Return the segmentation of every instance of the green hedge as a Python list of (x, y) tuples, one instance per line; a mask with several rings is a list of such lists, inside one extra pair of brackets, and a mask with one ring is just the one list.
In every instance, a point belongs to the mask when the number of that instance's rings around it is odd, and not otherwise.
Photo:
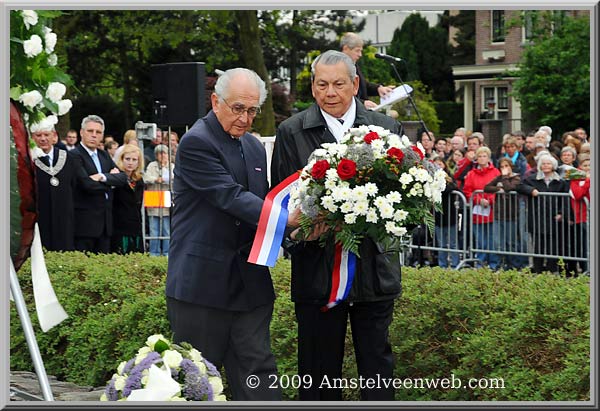
[[(425, 269), (404, 268), (403, 273), (404, 295), (397, 301), (390, 336), (396, 360), (395, 377), (403, 379), (454, 378), (466, 383), (469, 378), (484, 378), (493, 383), (503, 383), (503, 389), (400, 389), (396, 391), (396, 400), (477, 401), (590, 400), (589, 278), (568, 279), (555, 276), (513, 272), (492, 273), (486, 270), (447, 271), (439, 268)], [(103, 386), (120, 361), (131, 357), (151, 333), (170, 334), (165, 312), (164, 283), (167, 258), (141, 255), (90, 255), (73, 252), (68, 253), (47, 253), (46, 261), (57, 296), (69, 315), (68, 319), (45, 334), (40, 331), (32, 304), (30, 312), (47, 371), (60, 379), (84, 385)], [(277, 299), (271, 328), (273, 345), (280, 374), (296, 375), (296, 331), (293, 305), (289, 299), (289, 261), (282, 260), (273, 271)], [(32, 370), (29, 354), (13, 304), (11, 308), (11, 370)], [(347, 338), (344, 376), (351, 378), (357, 374), (349, 331)], [(28, 262), (18, 273), (26, 300), (33, 302)], [(359, 400), (359, 391), (344, 390), (344, 399)], [(290, 388), (284, 390), (285, 399), (297, 399), (297, 393)]]

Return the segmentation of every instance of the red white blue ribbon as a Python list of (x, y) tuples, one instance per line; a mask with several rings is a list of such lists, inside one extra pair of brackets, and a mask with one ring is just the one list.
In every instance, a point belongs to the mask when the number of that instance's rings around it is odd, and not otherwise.
[(271, 267), (275, 265), (283, 239), (289, 213), (287, 208), (291, 191), (298, 182), (299, 177), (299, 173), (294, 173), (281, 182), (268, 193), (264, 201), (259, 220), (257, 230), (249, 256), (248, 262), (259, 265)]
[[(273, 267), (276, 263), (284, 235), (289, 213), (287, 208), (291, 191), (298, 183), (300, 173), (295, 173), (280, 183), (269, 192), (264, 201), (254, 241), (247, 261), (254, 264)], [(336, 243), (335, 247), (334, 264), (332, 275), (332, 285), (328, 302), (321, 310), (326, 311), (334, 307), (347, 298), (351, 288), (355, 274), (357, 257), (354, 253), (343, 250), (341, 243)]]
[(347, 298), (353, 283), (356, 267), (357, 258), (354, 253), (344, 250), (339, 242), (335, 244), (334, 265), (332, 275), (332, 284), (328, 303), (320, 310), (326, 311), (334, 307)]

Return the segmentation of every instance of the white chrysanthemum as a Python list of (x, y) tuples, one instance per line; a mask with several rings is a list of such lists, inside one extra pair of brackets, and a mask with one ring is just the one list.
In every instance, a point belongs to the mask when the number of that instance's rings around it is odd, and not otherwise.
[(416, 180), (421, 182), (425, 182), (430, 181), (431, 176), (430, 178), (429, 172), (425, 169), (423, 168), (419, 168), (415, 175)]
[(317, 157), (325, 157), (327, 154), (327, 150), (321, 148), (319, 149), (314, 150), (313, 155)]
[(412, 143), (408, 137), (409, 136), (403, 135), (401, 139), (404, 146), (406, 148), (410, 147)]
[(402, 143), (402, 142), (399, 136), (395, 134), (390, 134), (387, 139), (387, 143), (389, 147), (399, 148), (403, 148)]
[(391, 204), (398, 203), (402, 200), (402, 196), (399, 192), (395, 191), (391, 191), (386, 197), (386, 198)]
[(380, 139), (376, 139), (371, 142), (371, 148), (372, 148), (375, 159), (379, 159), (384, 157), (385, 155), (385, 143), (384, 141)]
[(426, 198), (432, 198), (432, 193), (431, 187), (429, 184), (425, 184), (423, 187), (423, 192)]
[(333, 190), (337, 185), (337, 181), (332, 179), (326, 179), (324, 184), (325, 188), (329, 190)]
[(333, 213), (336, 212), (338, 208), (333, 197), (329, 196), (325, 196), (321, 198), (321, 203), (323, 207), (324, 208), (329, 211)]
[(418, 172), (419, 169), (416, 167), (411, 167), (408, 171), (409, 174), (413, 176), (416, 176)]
[(58, 101), (57, 106), (58, 104), (58, 115), (62, 116), (63, 115), (70, 111), (73, 105), (71, 100), (69, 99), (66, 99)]
[(363, 136), (370, 132), (370, 130), (368, 126), (364, 125), (360, 125), (357, 129), (359, 134), (363, 135)]
[(57, 55), (53, 53), (48, 56), (47, 61), (48, 65), (52, 67), (57, 65), (58, 59)]
[(36, 56), (42, 52), (43, 50), (42, 44), (42, 40), (40, 36), (33, 34), (30, 39), (23, 42), (23, 48), (25, 53), (27, 57), (31, 58)]
[(377, 196), (379, 197), (376, 197), (373, 203), (378, 209), (380, 209), (385, 206), (388, 205), (389, 205), (389, 203), (386, 198), (382, 196)]
[(353, 209), (354, 203), (347, 201), (342, 204), (340, 208), (340, 211), (345, 214), (351, 212)]
[(354, 143), (359, 144), (364, 141), (364, 136), (360, 135), (358, 136), (354, 136), (352, 140), (353, 140)]
[(366, 192), (368, 197), (374, 197), (378, 192), (378, 188), (376, 184), (372, 183), (366, 183), (364, 187), (365, 187)]
[(51, 31), (46, 33), (44, 38), (45, 50), (46, 53), (49, 54), (53, 52), (57, 42), (57, 35)]
[(27, 30), (32, 26), (35, 26), (38, 22), (38, 13), (33, 10), (23, 10), (21, 13), (23, 20)]
[(340, 142), (341, 143), (346, 143), (351, 139), (352, 135), (351, 133), (346, 133), (341, 137)]
[(385, 219), (389, 219), (393, 218), (394, 213), (394, 209), (392, 205), (388, 204), (387, 204), (382, 207), (379, 210), (381, 217)]
[(367, 199), (367, 192), (365, 186), (357, 186), (352, 189), (352, 200), (356, 202), (361, 201), (366, 201)]
[(406, 184), (410, 184), (413, 180), (413, 177), (408, 173), (404, 173), (400, 176), (399, 181), (399, 182), (406, 185)]
[(359, 201), (355, 203), (354, 208), (354, 213), (358, 215), (366, 215), (369, 209), (369, 205), (368, 201), (364, 200), (365, 201)]
[(377, 133), (381, 136), (383, 131), (386, 130), (382, 127), (377, 125), (369, 125), (368, 127), (370, 131), (376, 132)]
[(369, 223), (377, 223), (378, 221), (378, 217), (376, 209), (372, 208), (370, 208), (367, 213), (366, 216), (366, 221)]
[(344, 220), (346, 224), (354, 224), (356, 221), (357, 215), (354, 213), (349, 213), (344, 216)]
[(338, 186), (331, 188), (331, 197), (336, 201), (342, 201), (346, 198), (344, 198), (342, 188), (344, 187)]
[(402, 222), (403, 221), (407, 218), (409, 213), (407, 211), (400, 209), (401, 210), (396, 210), (394, 214), (394, 220), (398, 222)]

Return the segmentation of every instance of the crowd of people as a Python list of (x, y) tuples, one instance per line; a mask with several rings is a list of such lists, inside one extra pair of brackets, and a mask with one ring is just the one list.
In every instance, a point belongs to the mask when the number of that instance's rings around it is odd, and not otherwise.
[[(434, 265), (455, 268), (461, 263), (461, 253), (447, 251), (464, 249), (462, 239), (472, 233), (472, 243), (478, 251), (474, 256), (478, 263), (486, 265), (493, 269), (508, 268), (521, 269), (530, 266), (535, 273), (544, 271), (559, 272), (558, 256), (565, 257), (565, 267), (568, 277), (588, 271), (587, 262), (580, 259), (587, 257), (587, 204), (590, 199), (590, 140), (585, 129), (581, 128), (563, 133), (561, 139), (553, 139), (550, 127), (542, 126), (526, 134), (520, 131), (505, 134), (501, 145), (493, 152), (486, 144), (484, 134), (459, 128), (451, 138), (436, 138), (432, 132), (422, 131), (419, 139), (427, 157), (447, 172), (447, 188), (444, 194), (443, 210), (436, 213), (436, 233), (423, 233), (422, 227), (414, 231), (413, 244), (426, 246), (428, 239), (430, 245), (444, 250), (427, 255), (423, 252), (413, 253), (412, 265)], [(457, 192), (462, 193), (470, 209), (456, 208)], [(528, 254), (534, 255), (531, 266)], [(457, 219), (461, 219), (462, 225), (457, 225)]]
[[(126, 130), (121, 146), (112, 136), (104, 135), (105, 124), (101, 116), (89, 115), (82, 120), (80, 131), (71, 128), (61, 140), (52, 124), (31, 131), (32, 138), (41, 151), (34, 159), (36, 174), (38, 206), (38, 220), (42, 245), (49, 251), (88, 251), (98, 253), (118, 253), (143, 252), (148, 249), (153, 256), (168, 255), (169, 247), (169, 204), (159, 201), (170, 196), (170, 181), (173, 175), (174, 161), (178, 143), (177, 132), (164, 132), (158, 129), (153, 140), (148, 142), (143, 152), (135, 130)], [(146, 197), (159, 200), (155, 201), (145, 201)], [(148, 196), (149, 192), (161, 195)]]

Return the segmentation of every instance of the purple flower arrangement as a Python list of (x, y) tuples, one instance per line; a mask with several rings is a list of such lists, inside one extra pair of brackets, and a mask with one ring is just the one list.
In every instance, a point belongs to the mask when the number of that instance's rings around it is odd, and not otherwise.
[(159, 334), (148, 338), (145, 346), (139, 349), (137, 354), (134, 358), (120, 363), (116, 372), (108, 383), (104, 393), (101, 397), (101, 401), (225, 401), (222, 382), (220, 374), (214, 365), (205, 359), (200, 352), (187, 343), (174, 344)]

